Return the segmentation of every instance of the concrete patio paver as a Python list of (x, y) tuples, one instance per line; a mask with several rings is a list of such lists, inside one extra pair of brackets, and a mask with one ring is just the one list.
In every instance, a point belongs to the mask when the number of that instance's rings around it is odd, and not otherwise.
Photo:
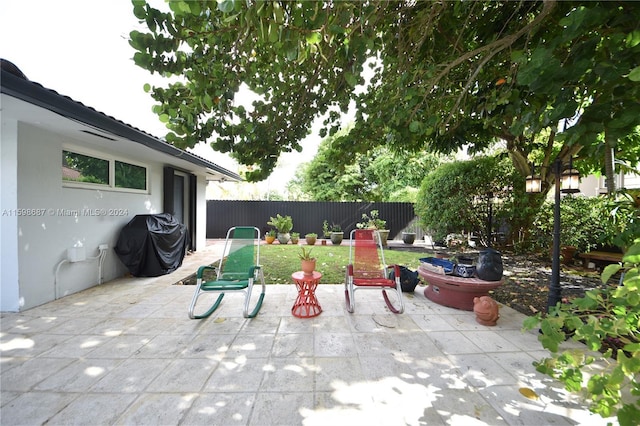
[[(316, 292), (324, 312), (309, 320), (293, 317), (290, 311), (296, 297), (295, 285), (270, 285), (260, 314), (254, 319), (242, 319), (241, 295), (227, 294), (218, 312), (204, 320), (189, 320), (187, 311), (194, 287), (171, 284), (194, 272), (197, 266), (215, 258), (215, 251), (207, 250), (187, 257), (180, 270), (160, 278), (122, 278), (20, 313), (5, 313), (1, 315), (0, 422), (4, 425), (137, 424), (160, 425), (369, 425), (430, 424), (543, 425), (604, 424), (608, 421), (588, 412), (583, 402), (562, 390), (561, 384), (537, 372), (531, 362), (545, 355), (534, 332), (520, 332), (525, 315), (503, 306), (497, 327), (487, 327), (476, 323), (474, 313), (443, 307), (425, 298), (420, 287), (406, 297), (406, 312), (400, 316), (388, 312), (379, 292), (359, 292), (354, 315), (346, 312), (342, 285), (321, 284)], [(540, 395), (537, 400), (526, 399), (518, 390), (526, 386)]]

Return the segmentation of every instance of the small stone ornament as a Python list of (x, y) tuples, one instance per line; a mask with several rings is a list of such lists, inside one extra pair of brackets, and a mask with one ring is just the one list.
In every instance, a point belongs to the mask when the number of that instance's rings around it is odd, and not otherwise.
[(487, 326), (495, 326), (499, 317), (499, 306), (495, 300), (488, 296), (483, 296), (479, 297), (475, 297), (473, 300), (474, 304), (474, 311), (476, 315), (476, 320), (479, 324)]

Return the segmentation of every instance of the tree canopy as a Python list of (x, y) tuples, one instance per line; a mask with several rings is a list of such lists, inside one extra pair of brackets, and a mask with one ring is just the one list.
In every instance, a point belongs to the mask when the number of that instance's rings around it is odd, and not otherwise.
[(415, 152), (395, 152), (382, 145), (364, 153), (346, 154), (347, 160), (336, 163), (331, 160), (332, 145), (336, 139), (348, 133), (352, 129), (349, 127), (340, 131), (333, 136), (329, 136), (321, 141), (316, 155), (310, 162), (303, 165), (299, 178), (302, 190), (309, 199), (319, 201), (365, 201), (414, 202), (419, 188), (426, 174), (435, 169), (442, 160), (441, 156), (423, 151)]
[[(637, 134), (640, 118), (640, 3), (630, 2), (558, 2), (551, 0), (533, 2), (331, 1), (260, 1), (256, 0), (168, 1), (169, 11), (159, 11), (142, 0), (132, 0), (134, 16), (145, 22), (150, 32), (131, 31), (130, 42), (135, 49), (134, 62), (149, 71), (176, 77), (165, 87), (147, 87), (158, 104), (153, 108), (168, 127), (167, 141), (185, 149), (206, 140), (218, 151), (229, 153), (243, 164), (256, 166), (247, 175), (248, 180), (264, 180), (273, 169), (280, 153), (301, 149), (300, 142), (309, 132), (314, 119), (324, 115), (326, 127), (321, 137), (338, 131), (340, 116), (355, 104), (356, 116), (354, 130), (336, 139), (327, 155), (334, 162), (349, 162), (344, 153), (364, 153), (381, 144), (395, 150), (449, 153), (467, 145), (470, 153), (479, 152), (498, 139), (505, 140), (515, 168), (523, 175), (529, 174), (529, 162), (541, 163), (543, 179), (551, 181), (551, 161), (579, 154), (584, 170), (603, 170), (605, 156), (613, 148), (617, 159), (636, 165), (640, 156)], [(241, 83), (259, 96), (250, 106), (241, 103)]]

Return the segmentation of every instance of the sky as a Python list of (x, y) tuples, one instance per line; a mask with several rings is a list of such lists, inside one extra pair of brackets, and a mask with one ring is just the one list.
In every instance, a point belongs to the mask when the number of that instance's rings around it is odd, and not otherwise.
[[(142, 31), (148, 30), (144, 24), (140, 24), (133, 14), (131, 0), (0, 0), (0, 57), (12, 62), (31, 80), (155, 136), (164, 139), (167, 130), (151, 110), (154, 100), (142, 90), (144, 83), (161, 84), (162, 79), (135, 65), (132, 59), (135, 50), (128, 45), (128, 34), (135, 29)], [(259, 184), (259, 191), (280, 189), (291, 179), (300, 161), (309, 161), (316, 152), (319, 139), (318, 135), (312, 135), (303, 141), (304, 152), (286, 154), (280, 157), (278, 168), (269, 179)], [(195, 153), (235, 172), (239, 171), (236, 163), (227, 156), (213, 151), (208, 145), (196, 147)], [(162, 4), (163, 0), (155, 0), (151, 3)], [(278, 181), (278, 189), (273, 183)]]

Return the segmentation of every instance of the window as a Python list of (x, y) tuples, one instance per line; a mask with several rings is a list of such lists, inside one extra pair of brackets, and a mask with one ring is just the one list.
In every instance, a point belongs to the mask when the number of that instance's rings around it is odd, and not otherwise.
[(62, 166), (63, 180), (86, 183), (109, 185), (109, 162), (105, 160), (67, 151), (63, 151)]
[(147, 168), (143, 166), (137, 165), (114, 159), (105, 159), (70, 151), (63, 150), (62, 154), (62, 179), (64, 183), (71, 184), (70, 186), (85, 187), (92, 187), (99, 185), (114, 189), (141, 191), (147, 191)]
[(134, 165), (119, 161), (115, 161), (115, 186), (119, 188), (126, 188), (144, 190), (147, 188), (146, 181), (146, 168), (141, 166)]

